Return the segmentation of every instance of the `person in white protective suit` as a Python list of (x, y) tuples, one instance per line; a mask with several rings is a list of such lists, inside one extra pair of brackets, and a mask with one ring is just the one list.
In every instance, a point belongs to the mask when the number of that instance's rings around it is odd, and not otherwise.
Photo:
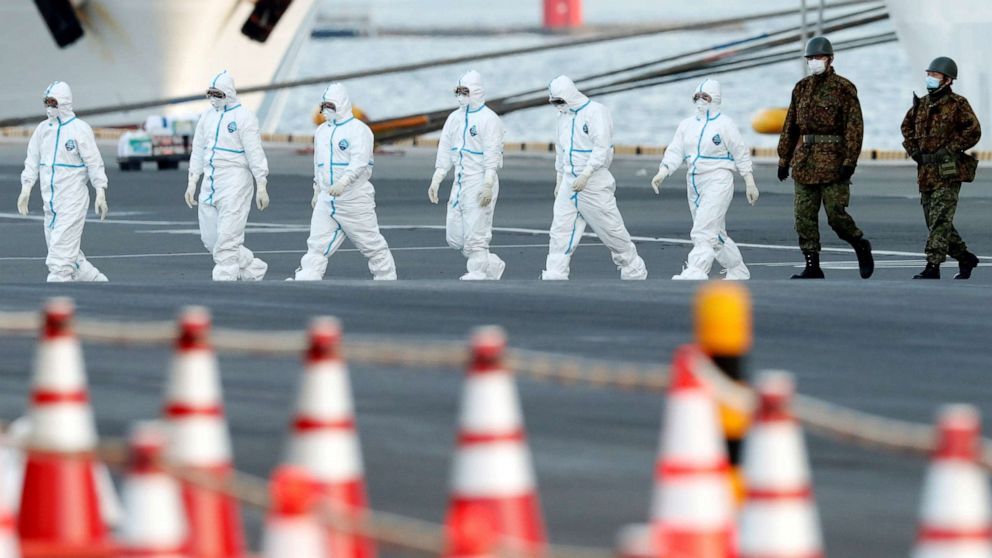
[(685, 161), (688, 165), (687, 180), (688, 202), (693, 221), (690, 237), (693, 243), (685, 268), (672, 278), (678, 280), (707, 280), (714, 258), (726, 271), (726, 278), (732, 280), (748, 280), (750, 273), (736, 244), (726, 233), (726, 215), (734, 193), (733, 170), (739, 172), (745, 180), (747, 201), (753, 206), (757, 201), (759, 193), (754, 180), (750, 151), (733, 119), (721, 112), (722, 95), (719, 82), (706, 78), (696, 89), (693, 95), (695, 114), (681, 122), (666, 150), (658, 172), (651, 182), (652, 187), (657, 195), (664, 179), (680, 167)]
[(108, 184), (103, 161), (91, 127), (74, 115), (71, 89), (65, 82), (55, 81), (45, 90), (44, 99), (48, 118), (37, 126), (30, 139), (21, 179), (21, 192), (16, 203), (20, 214), (27, 215), (31, 190), (36, 182), (40, 183), (44, 214), (44, 232), (48, 251), (46, 262), (49, 271), (47, 282), (80, 281), (107, 281), (107, 277), (88, 261), (81, 250), (81, 238), (89, 204), (88, 181), (96, 191), (95, 209), (103, 221), (107, 213), (106, 191)]
[(353, 115), (351, 102), (345, 86), (339, 83), (331, 83), (322, 95), (321, 112), (327, 121), (316, 129), (314, 137), (314, 193), (311, 203), (313, 208), (307, 252), (302, 258), (293, 280), (321, 280), (325, 273), (329, 257), (333, 255), (347, 237), (368, 260), (368, 267), (375, 280), (393, 280), (397, 278), (395, 264), (387, 243), (379, 229), (375, 207), (375, 192), (372, 182), (374, 136), (369, 127)]
[(502, 167), (504, 128), (498, 115), (485, 105), (485, 94), (480, 73), (472, 70), (461, 77), (455, 90), (455, 96), (461, 108), (451, 113), (445, 123), (439, 142), (435, 171), (428, 192), (429, 201), (437, 205), (439, 186), (454, 165), (455, 175), (447, 206), (446, 237), (448, 245), (461, 251), (467, 260), (467, 273), (461, 276), (461, 280), (499, 280), (503, 273), (506, 264), (496, 255), (489, 252), (494, 211), (499, 191), (498, 170)]
[(233, 77), (225, 70), (211, 80), (206, 95), (212, 106), (201, 114), (194, 133), (185, 201), (190, 208), (197, 205), (196, 189), (199, 179), (203, 177), (199, 200), (198, 216), (201, 239), (205, 247), (211, 252), (214, 262), (212, 277), (215, 281), (250, 280), (255, 281), (263, 279), (268, 266), (244, 246), (244, 233), (250, 210), (254, 184), (256, 207), (263, 211), (269, 204), (267, 189), (268, 163), (262, 147), (257, 117), (238, 101)]
[(612, 253), (612, 259), (621, 272), (621, 280), (646, 280), (647, 271), (625, 226), (615, 200), (616, 181), (609, 170), (614, 152), (612, 143), (613, 121), (609, 111), (603, 104), (587, 99), (567, 76), (559, 76), (549, 84), (549, 101), (560, 113), (557, 123), (556, 169), (557, 174), (553, 220), (550, 231), (549, 253), (542, 276), (543, 280), (568, 280), (570, 260), (578, 246), (587, 223)]

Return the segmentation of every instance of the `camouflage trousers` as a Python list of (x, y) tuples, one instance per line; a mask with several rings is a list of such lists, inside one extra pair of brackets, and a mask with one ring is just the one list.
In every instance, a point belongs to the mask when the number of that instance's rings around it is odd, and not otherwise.
[(944, 186), (921, 192), (921, 203), (929, 233), (925, 249), (928, 263), (939, 264), (945, 261), (947, 256), (957, 259), (967, 252), (967, 247), (953, 225), (961, 184), (957, 183), (952, 185)]
[(819, 227), (819, 214), (821, 203), (826, 212), (828, 223), (841, 240), (851, 243), (862, 238), (863, 234), (846, 210), (850, 200), (850, 184), (845, 182), (820, 185), (811, 185), (795, 184), (795, 226), (799, 239), (799, 245), (802, 251), (818, 253), (821, 249)]

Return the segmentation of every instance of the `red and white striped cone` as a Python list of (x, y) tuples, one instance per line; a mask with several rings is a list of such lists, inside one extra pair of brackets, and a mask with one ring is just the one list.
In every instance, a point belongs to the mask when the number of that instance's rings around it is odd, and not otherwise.
[(181, 492), (178, 482), (161, 467), (167, 439), (164, 424), (154, 421), (144, 421), (136, 424), (130, 435), (130, 462), (123, 489), (125, 516), (118, 536), (119, 557), (185, 558), (188, 534)]
[[(180, 318), (179, 333), (165, 397), (164, 413), (169, 432), (166, 453), (167, 462), (184, 472), (222, 483), (232, 474), (230, 437), (224, 415), (220, 380), (215, 354), (209, 342), (210, 314), (205, 308), (191, 307), (184, 310)], [(188, 549), (191, 558), (239, 558), (246, 553), (238, 503), (233, 498), (193, 482), (181, 481), (181, 488), (189, 530)]]
[(262, 545), (262, 558), (320, 558), (334, 555), (328, 553), (325, 529), (320, 524), (315, 514), (315, 507), (320, 497), (315, 479), (304, 469), (291, 466), (282, 466), (273, 473), (270, 487), (271, 497), (270, 513), (266, 521)]
[[(305, 369), (301, 383), (286, 461), (291, 465), (304, 469), (313, 476), (321, 491), (323, 505), (337, 521), (359, 520), (366, 515), (368, 506), (360, 444), (356, 430), (349, 373), (340, 351), (341, 327), (335, 319), (323, 318), (314, 320), (310, 327)], [(375, 558), (375, 547), (371, 539), (331, 529), (328, 543), (330, 555), (336, 558)]]
[(500, 328), (490, 327), (477, 330), (471, 340), (472, 359), (462, 397), (456, 455), (453, 466), (452, 494), (446, 524), (447, 544), (446, 557), (453, 558), (492, 556), (503, 550), (530, 555), (539, 555), (546, 545), (546, 537), (529, 450), (526, 443), (521, 410), (513, 377), (502, 361), (507, 339)]
[(794, 385), (791, 375), (776, 372), (763, 375), (757, 382), (760, 402), (744, 445), (743, 462), (746, 496), (740, 519), (739, 540), (740, 558), (822, 558), (824, 554), (817, 510), (814, 502), (808, 460), (802, 433), (790, 410), (790, 401), (794, 392)]
[(735, 556), (734, 539), (734, 503), (726, 447), (720, 427), (717, 405), (711, 393), (694, 372), (697, 362), (704, 357), (695, 346), (682, 346), (675, 354), (664, 414), (656, 472), (656, 484), (652, 515), (657, 556), (664, 558), (726, 558)]
[(987, 476), (978, 463), (981, 448), (980, 419), (977, 409), (966, 405), (952, 405), (941, 409), (938, 421), (938, 444), (925, 480), (922, 498), (919, 528), (916, 545), (912, 554), (913, 558), (992, 558), (992, 517)]
[(22, 553), (27, 557), (52, 555), (82, 557), (110, 556), (112, 551), (108, 530), (101, 514), (97, 484), (94, 472), (94, 450), (97, 443), (96, 427), (88, 396), (87, 381), (80, 345), (72, 327), (74, 305), (68, 298), (52, 299), (45, 307), (43, 331), (36, 358), (29, 415), (31, 428), (28, 440), (19, 512), (18, 527)]

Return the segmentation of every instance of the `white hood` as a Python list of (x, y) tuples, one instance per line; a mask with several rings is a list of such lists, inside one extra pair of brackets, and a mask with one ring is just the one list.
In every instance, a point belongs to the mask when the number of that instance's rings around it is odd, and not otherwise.
[(458, 86), (467, 87), (469, 90), (469, 107), (472, 109), (477, 109), (485, 104), (485, 91), (483, 86), (481, 74), (473, 69), (461, 76), (458, 82)]
[(722, 102), (721, 87), (719, 82), (713, 79), (708, 78), (703, 80), (695, 90), (693, 94), (701, 92), (708, 94), (711, 98), (711, 109), (718, 109)]
[(338, 82), (333, 82), (325, 90), (322, 96), (322, 102), (330, 102), (334, 104), (336, 108), (334, 122), (338, 123), (353, 117), (352, 106), (347, 90), (343, 84)]
[(549, 86), (549, 98), (560, 98), (566, 101), (568, 107), (572, 110), (577, 110), (587, 103), (589, 99), (579, 91), (572, 80), (566, 76), (559, 76), (552, 81)]
[(74, 117), (72, 94), (71, 89), (67, 83), (60, 81), (56, 81), (49, 85), (45, 92), (44, 98), (52, 97), (58, 101), (58, 106), (59, 118), (64, 122)]
[(219, 90), (226, 94), (225, 103), (226, 106), (232, 106), (238, 104), (237, 94), (233, 77), (226, 69), (215, 76), (211, 82), (209, 88), (214, 88)]

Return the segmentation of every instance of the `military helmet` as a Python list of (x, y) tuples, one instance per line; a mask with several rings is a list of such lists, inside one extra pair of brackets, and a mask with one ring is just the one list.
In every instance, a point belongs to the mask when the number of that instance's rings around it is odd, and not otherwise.
[(834, 51), (831, 42), (826, 37), (818, 36), (812, 38), (806, 43), (804, 57), (821, 56), (834, 56)]
[(942, 56), (934, 59), (930, 64), (926, 72), (937, 72), (945, 75), (952, 79), (957, 79), (958, 73), (957, 64), (951, 58)]

